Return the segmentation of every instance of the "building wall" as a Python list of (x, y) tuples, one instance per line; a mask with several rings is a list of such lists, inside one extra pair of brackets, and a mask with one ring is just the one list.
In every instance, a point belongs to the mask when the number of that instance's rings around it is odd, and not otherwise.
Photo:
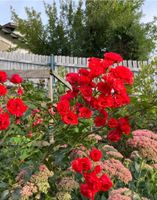
[[(10, 38), (12, 37), (8, 35), (4, 35), (4, 33), (0, 32), (0, 51), (8, 51), (12, 48), (16, 48), (17, 46), (17, 44), (15, 40), (17, 39)], [(20, 48), (17, 48), (15, 51), (15, 52), (28, 53), (28, 50)]]
[(0, 38), (0, 51), (7, 51), (11, 46), (11, 45), (7, 43)]

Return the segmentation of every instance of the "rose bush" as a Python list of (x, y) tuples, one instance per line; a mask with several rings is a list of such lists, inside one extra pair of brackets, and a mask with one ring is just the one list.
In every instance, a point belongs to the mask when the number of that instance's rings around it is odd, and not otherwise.
[[(94, 58), (90, 58), (88, 64), (88, 69), (79, 69), (78, 73), (67, 73), (66, 80), (72, 85), (72, 90), (65, 91), (65, 89), (61, 90), (62, 94), (59, 99), (55, 97), (56, 102), (51, 103), (47, 97), (46, 92), (39, 87), (35, 87), (29, 82), (25, 82), (17, 73), (9, 78), (5, 72), (0, 71), (0, 145), (1, 150), (0, 155), (1, 160), (0, 169), (2, 173), (0, 175), (0, 199), (19, 199), (23, 200), (28, 199), (41, 199), (68, 200), (73, 199), (78, 200), (83, 199), (100, 200), (113, 199), (117, 192), (120, 197), (144, 199), (146, 197), (149, 199), (156, 199), (157, 194), (154, 188), (157, 178), (155, 159), (145, 159), (143, 152), (147, 148), (139, 146), (148, 143), (144, 142), (139, 144), (136, 134), (131, 135), (131, 126), (134, 115), (129, 115), (130, 109), (134, 105), (129, 103), (132, 97), (128, 94), (133, 84), (134, 79), (133, 74), (128, 67), (118, 64), (124, 60), (119, 54), (111, 52), (104, 54), (104, 59)], [(121, 195), (121, 189), (125, 188), (129, 193)], [(150, 190), (143, 188), (148, 186), (142, 186), (147, 180)], [(13, 83), (12, 87), (7, 87), (6, 81)], [(155, 136), (153, 136), (154, 143), (155, 145)], [(120, 66), (114, 67), (115, 64)]]

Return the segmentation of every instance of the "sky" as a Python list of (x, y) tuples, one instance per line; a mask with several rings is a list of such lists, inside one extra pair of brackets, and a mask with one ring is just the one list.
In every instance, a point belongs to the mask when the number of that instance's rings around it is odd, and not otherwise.
[[(18, 15), (23, 18), (25, 17), (24, 7), (34, 7), (35, 9), (36, 10), (42, 13), (42, 18), (44, 23), (46, 23), (46, 16), (44, 13), (44, 11), (43, 0), (4, 0), (0, 0), (0, 25), (2, 25), (11, 21), (11, 16), (10, 7), (12, 6), (15, 10)], [(145, 2), (142, 9), (145, 16), (142, 18), (142, 22), (148, 22), (152, 20), (153, 18), (153, 16), (157, 16), (157, 0), (145, 0)], [(49, 3), (53, 2), (53, 0), (44, 0), (45, 2)], [(58, 2), (59, 2), (59, 0), (55, 0)]]

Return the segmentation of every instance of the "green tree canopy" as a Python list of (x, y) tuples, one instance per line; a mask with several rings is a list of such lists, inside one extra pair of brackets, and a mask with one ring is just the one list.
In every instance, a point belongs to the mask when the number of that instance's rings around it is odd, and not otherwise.
[(55, 1), (51, 4), (44, 3), (45, 9), (48, 19), (47, 24), (43, 24), (41, 17), (41, 13), (39, 13), (32, 8), (24, 8), (28, 18), (23, 19), (18, 16), (14, 10), (12, 10), (13, 21), (17, 24), (18, 30), (22, 33), (25, 47), (34, 53), (50, 55), (50, 54), (74, 56), (82, 56), (86, 57), (95, 56), (102, 56), (103, 52), (108, 51), (114, 51), (119, 53), (126, 59), (147, 59), (150, 53), (155, 49), (157, 37), (157, 32), (156, 19), (149, 23), (141, 23), (142, 13), (141, 9), (144, 2), (143, 0), (101, 0), (88, 0), (76, 2), (72, 0), (66, 1), (60, 1), (60, 9), (56, 5)]

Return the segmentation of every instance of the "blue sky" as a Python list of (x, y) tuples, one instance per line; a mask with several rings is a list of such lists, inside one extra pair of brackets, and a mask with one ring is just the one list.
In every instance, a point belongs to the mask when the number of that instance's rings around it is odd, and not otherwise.
[[(26, 6), (30, 7), (34, 7), (37, 10), (42, 13), (42, 18), (45, 23), (46, 21), (46, 17), (44, 13), (44, 11), (43, 0), (0, 0), (0, 24), (2, 25), (10, 21), (11, 19), (10, 8), (11, 6), (15, 9), (17, 14), (21, 17), (25, 17), (24, 8)], [(142, 20), (144, 22), (148, 22), (152, 20), (153, 18), (153, 16), (157, 16), (157, 0), (145, 0), (145, 3), (143, 7), (143, 12), (145, 15)], [(53, 0), (45, 0), (45, 2), (49, 3), (53, 2)], [(57, 0), (58, 2), (60, 1), (58, 0)]]

